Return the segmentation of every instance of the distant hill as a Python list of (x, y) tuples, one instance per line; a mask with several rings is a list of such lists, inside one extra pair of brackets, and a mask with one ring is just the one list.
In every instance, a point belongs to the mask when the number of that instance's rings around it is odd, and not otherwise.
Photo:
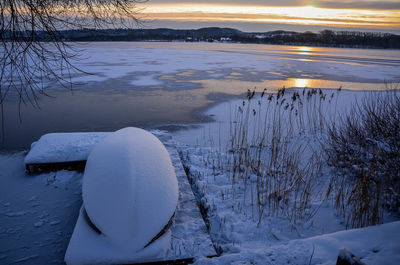
[[(261, 32), (243, 32), (239, 30), (230, 28), (209, 27), (205, 28), (186, 30), (181, 30), (164, 28), (152, 29), (108, 29), (96, 30), (92, 29), (66, 30), (59, 32), (59, 39), (63, 41), (179, 41), (194, 42), (198, 41), (215, 42), (228, 42), (269, 44), (294, 45), (303, 45), (345, 47), (370, 48), (400, 49), (400, 35), (386, 33), (368, 32), (338, 31), (324, 30), (318, 33), (285, 31), (281, 30)], [(21, 39), (32, 37), (31, 32), (17, 32), (4, 31), (0, 37), (4, 40)], [(42, 41), (49, 39), (45, 32), (36, 32), (35, 39)]]

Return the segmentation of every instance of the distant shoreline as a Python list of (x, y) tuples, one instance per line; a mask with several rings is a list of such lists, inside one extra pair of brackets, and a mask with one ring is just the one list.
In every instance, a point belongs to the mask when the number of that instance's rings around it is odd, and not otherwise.
[[(400, 35), (388, 33), (348, 31), (339, 31), (325, 30), (315, 33), (307, 31), (303, 32), (285, 31), (281, 30), (262, 32), (243, 32), (237, 29), (227, 28), (210, 27), (205, 28), (186, 30), (181, 30), (164, 28), (154, 29), (91, 29), (67, 30), (59, 31), (57, 37), (60, 41), (67, 42), (110, 42), (114, 41), (137, 42), (194, 42), (260, 44), (285, 45), (327, 47), (344, 48), (375, 49), (400, 49)], [(5, 31), (0, 36), (4, 41), (14, 41), (23, 40), (27, 36), (31, 37), (32, 32), (28, 31), (18, 32)], [(52, 40), (45, 31), (35, 32), (34, 39), (38, 41), (43, 41)]]
[[(363, 49), (380, 50), (378, 49), (387, 50), (399, 50), (400, 48), (386, 48), (371, 46), (363, 46), (351, 45), (353, 46), (339, 45), (335, 46), (331, 45), (327, 45), (315, 43), (284, 43), (280, 44), (276, 43), (266, 43), (244, 42), (236, 42), (232, 41), (228, 42), (220, 41), (211, 42), (203, 41), (190, 41), (190, 42), (182, 40), (139, 40), (129, 41), (121, 40), (115, 41), (117, 40), (105, 40), (97, 41), (91, 40), (93, 41), (81, 41), (84, 42), (129, 42), (158, 43), (156, 42), (163, 43), (169, 42), (172, 43), (200, 43), (231, 44), (243, 44), (266, 45), (289, 46), (296, 46), (313, 47), (330, 48), (353, 49)], [(73, 42), (80, 42), (78, 41), (70, 41)]]

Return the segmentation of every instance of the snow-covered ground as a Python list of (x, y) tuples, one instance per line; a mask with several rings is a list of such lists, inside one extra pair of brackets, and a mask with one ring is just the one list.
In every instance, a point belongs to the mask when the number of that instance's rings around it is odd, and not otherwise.
[(400, 259), (400, 243), (398, 243), (400, 222), (393, 222), (386, 224), (360, 229), (347, 230), (334, 233), (330, 233), (304, 239), (290, 241), (287, 243), (277, 243), (270, 247), (252, 247), (245, 250), (239, 245), (236, 252), (228, 255), (224, 255), (213, 259), (199, 259), (196, 264), (322, 264), (327, 265), (336, 264), (337, 258), (339, 253), (339, 249), (345, 248), (358, 257), (366, 264), (379, 264), (394, 265), (399, 263)]
[[(258, 225), (257, 210), (250, 197), (256, 180), (250, 176), (248, 182), (251, 188), (245, 191), (238, 183), (233, 184), (226, 172), (216, 166), (226, 154), (235, 115), (243, 100), (236, 97), (254, 86), (274, 93), (283, 86), (301, 88), (287, 90), (288, 95), (305, 87), (323, 88), (328, 97), (335, 94), (324, 113), (330, 120), (345, 111), (364, 93), (346, 90), (379, 89), (385, 87), (384, 80), (395, 82), (400, 78), (400, 53), (395, 51), (319, 48), (307, 49), (303, 47), (229, 44), (141, 43), (113, 43), (93, 43), (84, 53), (88, 59), (78, 62), (78, 66), (96, 75), (73, 77), (73, 81), (86, 83), (78, 87), (82, 102), (76, 103), (72, 97), (62, 104), (44, 105), (42, 112), (23, 112), (24, 124), (13, 126), (9, 133), (15, 138), (12, 147), (26, 146), (45, 132), (64, 131), (110, 131), (131, 125), (140, 120), (152, 119), (157, 125), (181, 125), (188, 129), (173, 132), (197, 200), (207, 213), (206, 220), (213, 243), (222, 256), (211, 259), (201, 258), (195, 261), (200, 264), (310, 264), (333, 264), (341, 246), (347, 248), (368, 264), (400, 264), (399, 225), (397, 215), (385, 214), (384, 225), (358, 230), (347, 230), (341, 216), (336, 214), (331, 202), (317, 192), (311, 199), (304, 217), (294, 221), (286, 216), (265, 214)], [(4, 152), (0, 157), (0, 264), (63, 264), (64, 255), (82, 203), (82, 173), (62, 171), (31, 176), (24, 174), (25, 152), (12, 153)], [(211, 104), (227, 98), (220, 93), (236, 96), (234, 100), (215, 105), (204, 113), (215, 122), (185, 125), (179, 124), (178, 119), (192, 121), (189, 116)], [(291, 139), (302, 139), (307, 148), (316, 147), (323, 133), (313, 134), (309, 129)], [(78, 142), (73, 144), (86, 158), (92, 147), (90, 142)], [(66, 156), (65, 150), (56, 145), (51, 156)], [(250, 110), (267, 114), (268, 109), (259, 109), (255, 100)], [(315, 185), (314, 190), (322, 189), (325, 183), (322, 177)], [(180, 223), (180, 231), (191, 231), (192, 227)], [(339, 93), (331, 89), (340, 87), (344, 89)], [(323, 165), (323, 173), (328, 174), (328, 169)], [(44, 145), (38, 155), (42, 157)]]
[[(222, 175), (213, 173), (213, 169), (204, 165), (204, 160), (209, 158), (206, 148), (190, 148), (182, 144), (177, 144), (183, 156), (190, 157), (189, 179), (192, 183), (192, 188), (198, 199), (208, 212), (207, 222), (214, 246), (221, 252), (221, 256), (213, 258), (200, 257), (194, 261), (198, 264), (334, 264), (340, 248), (344, 247), (348, 249), (368, 264), (398, 264), (400, 257), (400, 246), (398, 241), (400, 228), (400, 221), (369, 228), (344, 231), (344, 225), (327, 201), (314, 201), (314, 205), (320, 208), (314, 218), (293, 224), (286, 218), (273, 216), (263, 219), (261, 226), (257, 224), (246, 205), (240, 206), (241, 200), (235, 200), (229, 192), (232, 188), (231, 182)], [(31, 176), (24, 174), (24, 161), (25, 153), (20, 153), (1, 155), (0, 160), (2, 194), (1, 192), (0, 260), (2, 264), (62, 264), (65, 252), (82, 202), (81, 195), (82, 174), (69, 171), (62, 171)], [(179, 234), (184, 235), (191, 231), (196, 234), (197, 220), (190, 221), (191, 216), (182, 216), (178, 215), (177, 230)], [(174, 242), (179, 245), (179, 249), (197, 246), (183, 246), (180, 238), (176, 238)], [(177, 145), (176, 141), (168, 141), (169, 150), (174, 150)], [(180, 163), (175, 150), (171, 154), (175, 164)], [(186, 194), (182, 199), (185, 206), (189, 206)], [(177, 175), (181, 175), (183, 171), (176, 167)], [(167, 138), (165, 134), (158, 133), (158, 137)], [(392, 217), (389, 221), (397, 220)], [(181, 192), (185, 189), (181, 186)]]
[(239, 182), (234, 185), (228, 176), (213, 167), (213, 163), (217, 164), (217, 157), (209, 154), (210, 150), (202, 148), (187, 148), (187, 146), (181, 146), (182, 156), (192, 184), (192, 188), (199, 202), (207, 213), (207, 219), (210, 225), (210, 234), (213, 242), (223, 254), (219, 257), (211, 259), (200, 258), (195, 264), (335, 264), (340, 248), (346, 248), (367, 264), (396, 264), (400, 262), (399, 228), (400, 224), (398, 215), (388, 215), (385, 220), (386, 224), (362, 229), (347, 230), (342, 217), (336, 213), (331, 200), (326, 200), (320, 193), (313, 194), (311, 203), (308, 210), (304, 212), (304, 217), (293, 222), (288, 216), (271, 214), (266, 209), (260, 224), (259, 222), (256, 202), (250, 197), (252, 192), (256, 197), (256, 178), (248, 179), (247, 202), (244, 201), (245, 193), (243, 182)]
[[(390, 223), (399, 219), (398, 213), (386, 213), (383, 220), (387, 225), (358, 230), (349, 230), (342, 216), (337, 213), (334, 207), (334, 202), (330, 197), (326, 197), (326, 186), (332, 172), (323, 160), (324, 150), (320, 148), (324, 141), (327, 128), (313, 122), (323, 116), (323, 122), (329, 123), (337, 121), (350, 111), (352, 106), (361, 101), (364, 96), (373, 97), (382, 92), (367, 91), (327, 90), (320, 92), (325, 94), (326, 100), (321, 100), (317, 91), (317, 101), (305, 99), (309, 90), (305, 90), (305, 97), (299, 97), (304, 101), (290, 110), (290, 102), (295, 92), (302, 94), (302, 89), (286, 89), (285, 94), (278, 102), (276, 93), (270, 103), (267, 94), (262, 98), (258, 92), (250, 102), (245, 98), (220, 104), (208, 110), (206, 114), (215, 120), (192, 129), (184, 130), (174, 133), (176, 139), (180, 144), (181, 157), (186, 168), (192, 184), (192, 188), (199, 202), (206, 211), (207, 220), (210, 224), (210, 234), (215, 244), (223, 254), (218, 258), (211, 260), (198, 260), (199, 264), (265, 264), (334, 264), (340, 248), (347, 248), (367, 264), (396, 264), (400, 262), (398, 254), (400, 250), (396, 228), (400, 223)], [(300, 144), (298, 157), (305, 161), (314, 153), (321, 154), (316, 156), (323, 159), (313, 166), (320, 167), (316, 178), (312, 179), (312, 186), (309, 191), (312, 195), (306, 208), (297, 219), (290, 203), (280, 205), (281, 210), (276, 211), (272, 207), (264, 206), (264, 211), (260, 214), (258, 201), (259, 178), (250, 169), (240, 168), (235, 180), (232, 173), (235, 156), (233, 152), (232, 136), (244, 128), (235, 126), (242, 123), (248, 109), (249, 115), (246, 121), (246, 140), (250, 142), (250, 146), (260, 138), (260, 131), (266, 130), (268, 138), (274, 132), (264, 126), (273, 120), (275, 110), (280, 107), (282, 114), (280, 121), (283, 125), (281, 132), (283, 141), (288, 143), (290, 148), (296, 148)], [(288, 114), (296, 112), (296, 117), (300, 117), (302, 111), (304, 115), (300, 118), (295, 118), (291, 121)], [(289, 107), (285, 110), (285, 102), (289, 102)], [(292, 125), (294, 133), (287, 129)], [(268, 149), (272, 146), (268, 145), (262, 148)], [(369, 240), (375, 235), (373, 243)], [(307, 174), (312, 174), (308, 167)], [(302, 126), (299, 120), (306, 124)], [(239, 175), (244, 175), (241, 180)]]

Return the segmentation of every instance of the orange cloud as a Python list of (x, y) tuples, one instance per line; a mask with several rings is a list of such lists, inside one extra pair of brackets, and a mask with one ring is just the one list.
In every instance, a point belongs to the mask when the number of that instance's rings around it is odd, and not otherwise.
[(314, 25), (349, 27), (390, 28), (400, 28), (400, 9), (384, 10), (370, 9), (343, 9), (321, 8), (310, 6), (291, 6), (287, 7), (254, 5), (238, 5), (216, 4), (182, 4), (172, 3), (170, 4), (145, 4), (143, 12), (148, 19), (183, 21), (204, 21), (227, 22), (261, 22), (291, 24)]

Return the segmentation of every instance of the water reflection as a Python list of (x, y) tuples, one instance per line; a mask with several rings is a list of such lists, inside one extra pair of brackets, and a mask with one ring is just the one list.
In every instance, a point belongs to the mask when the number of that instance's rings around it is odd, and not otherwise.
[(300, 47), (296, 47), (296, 49), (298, 52), (298, 54), (305, 55), (312, 55), (312, 53), (310, 52), (314, 51), (314, 48), (312, 47), (302, 46), (298, 46)]
[(294, 79), (294, 83), (293, 87), (300, 87), (298, 88), (308, 87), (310, 82), (310, 79)]

